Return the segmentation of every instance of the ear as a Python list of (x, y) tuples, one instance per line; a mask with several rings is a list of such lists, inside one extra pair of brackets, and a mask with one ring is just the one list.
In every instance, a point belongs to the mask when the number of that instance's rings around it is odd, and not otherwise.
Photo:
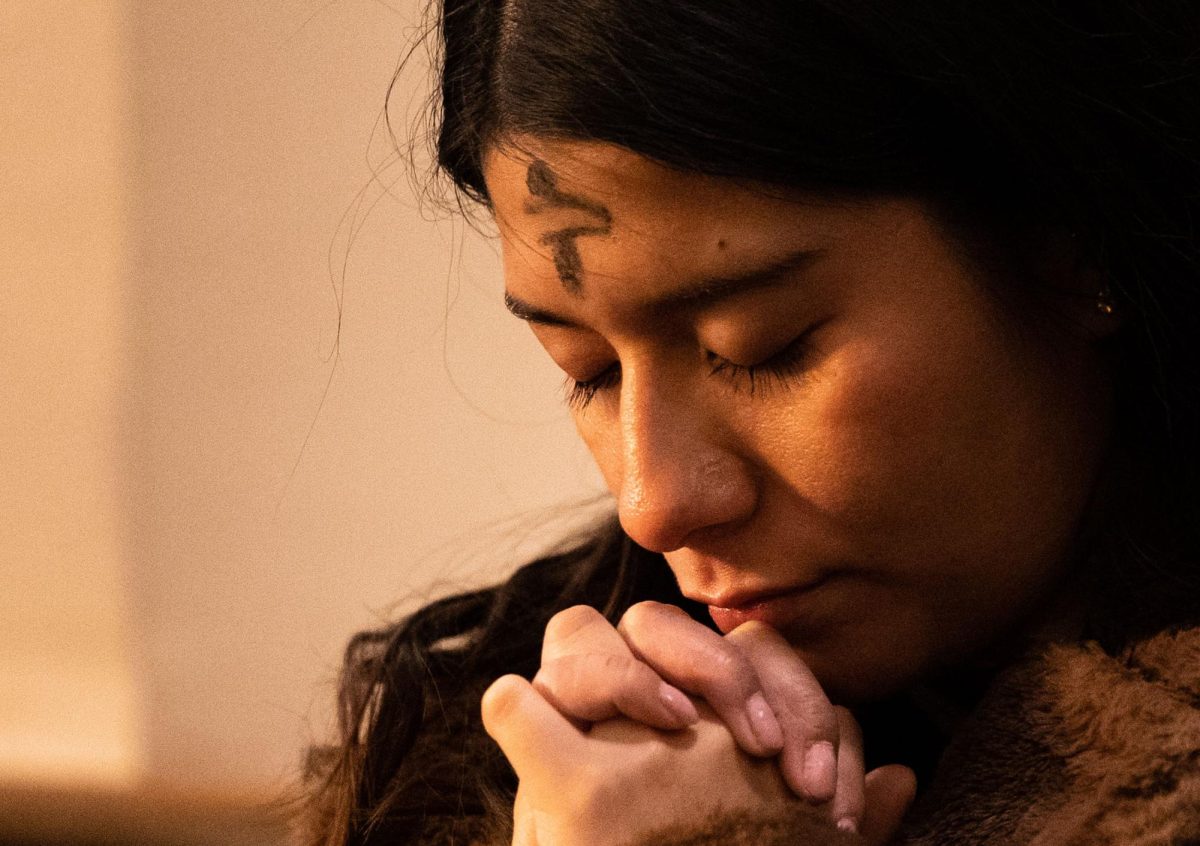
[(1082, 335), (1090, 339), (1099, 340), (1109, 337), (1119, 330), (1123, 322), (1122, 308), (1116, 297), (1107, 275), (1084, 249), (1079, 239), (1074, 233), (1058, 230), (1047, 237), (1038, 262), (1038, 273), (1055, 305), (1072, 325), (1076, 326)]

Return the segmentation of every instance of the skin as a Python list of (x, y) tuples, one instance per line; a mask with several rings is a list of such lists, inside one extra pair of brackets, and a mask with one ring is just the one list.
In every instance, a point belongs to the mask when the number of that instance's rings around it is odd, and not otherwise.
[(580, 727), (618, 715), (667, 730), (698, 723), (688, 705), (702, 698), (745, 752), (765, 757), (780, 750), (781, 777), (795, 793), (830, 804), (834, 820), (862, 821), (863, 780), (837, 762), (861, 752), (835, 706), (877, 698), (952, 667), (1071, 626), (1073, 546), (1102, 469), (1111, 415), (1110, 381), (1096, 341), (1115, 328), (1112, 317), (1091, 305), (1096, 279), (1060, 251), (1049, 250), (1036, 268), (1039, 286), (1060, 292), (1061, 320), (1050, 331), (999, 306), (976, 268), (927, 206), (908, 197), (837, 203), (669, 169), (610, 145), (520, 139), (520, 149), (494, 149), (484, 172), (502, 239), (508, 301), (575, 385), (574, 419), (614, 496), (623, 528), (640, 545), (664, 554), (685, 595), (719, 607), (767, 592), (814, 585), (761, 621), (735, 626), (746, 615), (725, 618), (726, 638), (652, 603), (634, 607), (616, 630), (582, 612), (551, 627), (534, 693)]
[(526, 186), (530, 195), (523, 206), (527, 214), (539, 215), (549, 209), (561, 209), (581, 212), (584, 222), (544, 232), (538, 236), (538, 243), (550, 248), (557, 274), (564, 287), (573, 294), (581, 290), (582, 263), (575, 239), (585, 235), (607, 235), (611, 233), (611, 214), (606, 207), (580, 196), (567, 193), (558, 188), (556, 173), (544, 162), (539, 160), (531, 163), (526, 172)]
[[(514, 846), (602, 846), (657, 841), (653, 833), (675, 821), (693, 825), (710, 814), (745, 810), (757, 813), (793, 813), (820, 822), (820, 811), (800, 804), (788, 791), (773, 763), (742, 754), (722, 722), (708, 711), (688, 730), (666, 734), (629, 720), (608, 720), (582, 732), (521, 677), (507, 675), (491, 687), (482, 702), (485, 725), (508, 757), (521, 781), (514, 807)], [(902, 767), (877, 769), (865, 779), (864, 794), (869, 808), (861, 824), (862, 839), (835, 841), (848, 844), (883, 844), (889, 841), (914, 790)]]

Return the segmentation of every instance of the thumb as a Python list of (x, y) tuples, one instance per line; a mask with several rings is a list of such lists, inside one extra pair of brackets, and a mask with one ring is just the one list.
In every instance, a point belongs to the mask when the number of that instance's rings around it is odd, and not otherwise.
[(860, 833), (869, 846), (883, 846), (895, 837), (905, 813), (912, 802), (916, 792), (916, 778), (912, 770), (902, 765), (888, 765), (875, 769), (865, 776), (865, 791), (866, 809)]
[(569, 776), (581, 750), (582, 733), (535, 690), (529, 682), (517, 675), (505, 675), (492, 684), (482, 697), (481, 712), (485, 730), (499, 745), (523, 784), (528, 788), (527, 781), (542, 784)]

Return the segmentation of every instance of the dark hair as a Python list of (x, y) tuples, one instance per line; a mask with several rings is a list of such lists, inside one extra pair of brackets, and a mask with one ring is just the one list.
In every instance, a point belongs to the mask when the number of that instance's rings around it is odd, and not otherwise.
[[(1110, 646), (1149, 627), (1195, 615), (1200, 524), (1200, 383), (1192, 363), (1200, 358), (1200, 108), (1200, 18), (1191, 2), (1015, 0), (1001, 5), (932, 0), (899, 4), (862, 0), (774, 0), (745, 4), (714, 0), (444, 0), (438, 11), (442, 68), (435, 118), (437, 163), (463, 196), (488, 205), (481, 164), (487, 148), (525, 135), (611, 142), (678, 169), (832, 194), (913, 196), (927, 201), (953, 230), (1009, 259), (1053, 233), (1070, 233), (1083, 258), (1104, 273), (1124, 322), (1112, 345), (1117, 401), (1116, 478), (1093, 553), (1099, 580), (1139, 586), (1142, 604), (1127, 602), (1109, 636)], [(598, 606), (614, 619), (632, 602), (649, 597), (682, 603), (661, 558), (636, 548), (614, 524), (577, 550), (530, 564), (503, 586), (436, 602), (390, 628), (357, 636), (348, 650), (341, 691), (341, 739), (319, 769), (317, 800), (326, 813), (309, 842), (329, 844), (448, 842), (484, 810), (491, 790), (510, 803), (514, 777), (479, 727), (478, 698), (491, 680), (508, 671), (533, 676), (544, 623), (558, 609), (581, 602)], [(1094, 608), (1097, 632), (1112, 608)]]

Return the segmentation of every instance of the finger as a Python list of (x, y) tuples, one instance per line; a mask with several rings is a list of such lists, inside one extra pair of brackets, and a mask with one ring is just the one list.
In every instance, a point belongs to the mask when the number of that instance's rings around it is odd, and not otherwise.
[(545, 664), (567, 655), (578, 654), (604, 654), (634, 657), (624, 639), (610, 622), (594, 608), (584, 605), (576, 605), (556, 613), (547, 624), (544, 635), (541, 660)]
[(517, 675), (506, 675), (494, 682), (483, 695), (481, 706), (484, 729), (499, 745), (521, 780), (535, 774), (538, 779), (568, 777), (572, 759), (582, 754), (584, 735), (537, 692), (528, 681)]
[(865, 780), (866, 809), (861, 828), (861, 835), (869, 846), (882, 846), (892, 841), (896, 834), (904, 817), (916, 794), (917, 784), (915, 775), (910, 768), (900, 765), (888, 765), (874, 770), (867, 774)]
[(752, 665), (770, 706), (776, 714), (782, 728), (783, 746), (780, 764), (785, 781), (795, 793), (813, 802), (824, 802), (833, 798), (837, 787), (840, 723), (838, 715), (815, 676), (784, 638), (773, 628), (760, 622), (748, 622), (733, 630), (725, 639), (736, 644)]
[[(624, 639), (607, 619), (591, 606), (577, 605), (556, 613), (547, 624), (542, 651), (542, 670), (534, 679), (534, 686), (566, 715), (578, 720), (594, 722), (621, 714), (658, 728), (679, 729), (698, 720), (694, 707), (686, 694), (661, 679), (653, 670), (636, 658)], [(556, 666), (566, 659), (572, 659), (560, 667)]]
[(678, 608), (654, 602), (642, 602), (630, 607), (617, 628), (635, 656), (646, 663), (668, 682), (685, 691), (702, 697), (726, 725), (742, 749), (753, 755), (766, 756), (775, 754), (783, 747), (783, 736), (779, 724), (764, 695), (753, 667), (735, 644), (693, 620)]
[(865, 804), (864, 765), (862, 733), (857, 721), (846, 708), (838, 707), (835, 711), (839, 720), (839, 739), (837, 751), (837, 783), (832, 805), (832, 818), (840, 830), (857, 832), (861, 825)]
[(656, 672), (643, 662), (629, 655), (582, 654), (564, 656), (542, 665), (533, 681), (533, 686), (550, 704), (567, 717), (587, 723), (595, 723), (621, 715), (649, 726), (668, 730), (681, 729), (697, 721), (699, 717), (695, 707), (686, 695), (662, 680)]

